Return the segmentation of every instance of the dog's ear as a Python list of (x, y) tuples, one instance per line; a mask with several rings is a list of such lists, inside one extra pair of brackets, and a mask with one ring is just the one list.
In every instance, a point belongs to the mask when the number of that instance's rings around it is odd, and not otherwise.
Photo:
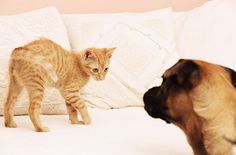
[(176, 68), (175, 76), (176, 80), (176, 83), (182, 87), (187, 89), (191, 89), (193, 87), (197, 85), (200, 80), (201, 77), (200, 72), (201, 74), (200, 67), (194, 61), (190, 60), (184, 60), (182, 59), (177, 63)]
[(229, 73), (233, 86), (236, 88), (236, 72), (233, 70), (229, 68), (225, 67), (224, 67), (227, 72)]
[(231, 75), (232, 83), (236, 89), (236, 72), (234, 71), (232, 71)]

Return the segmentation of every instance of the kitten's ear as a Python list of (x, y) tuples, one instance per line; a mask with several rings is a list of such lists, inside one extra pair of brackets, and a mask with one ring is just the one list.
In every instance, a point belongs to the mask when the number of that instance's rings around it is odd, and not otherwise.
[(84, 54), (84, 58), (86, 61), (95, 60), (95, 57), (97, 56), (95, 56), (92, 48), (89, 48), (85, 50)]
[(106, 52), (109, 58), (111, 58), (112, 55), (116, 48), (117, 47), (112, 47), (114, 48), (107, 48), (106, 51), (108, 52)]

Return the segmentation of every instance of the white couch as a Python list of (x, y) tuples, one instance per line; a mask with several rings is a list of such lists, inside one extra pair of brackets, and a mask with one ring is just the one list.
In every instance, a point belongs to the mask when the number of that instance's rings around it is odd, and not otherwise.
[(221, 64), (236, 70), (236, 60), (233, 53), (236, 49), (236, 4), (235, 0), (213, 0), (200, 7), (188, 12), (174, 13), (170, 8), (141, 13), (91, 14), (68, 14), (60, 15), (56, 8), (51, 7), (12, 16), (0, 16), (0, 114), (3, 113), (3, 103), (6, 95), (8, 82), (7, 77), (7, 68), (9, 55), (14, 48), (42, 36), (53, 40), (68, 50), (78, 51), (89, 46), (106, 47), (116, 46), (117, 50), (112, 58), (111, 69), (105, 80), (101, 82), (90, 81), (80, 94), (87, 101), (92, 119), (92, 124), (88, 126), (76, 125), (70, 125), (68, 119), (66, 112), (63, 100), (56, 89), (48, 88), (42, 109), (42, 122), (52, 130), (47, 133), (37, 133), (32, 131), (33, 127), (27, 115), (27, 93), (22, 93), (16, 105), (15, 114), (20, 116), (15, 117), (19, 128), (11, 129), (3, 127), (3, 117), (0, 117), (1, 124), (0, 129), (0, 155), (50, 155), (55, 154), (64, 155), (68, 154), (95, 155), (99, 154), (104, 155), (117, 154), (130, 155), (191, 155), (192, 151), (182, 131), (174, 125), (170, 125), (159, 119), (152, 119), (143, 109), (142, 95), (148, 89), (161, 83), (161, 76), (163, 72), (180, 58), (195, 58)]

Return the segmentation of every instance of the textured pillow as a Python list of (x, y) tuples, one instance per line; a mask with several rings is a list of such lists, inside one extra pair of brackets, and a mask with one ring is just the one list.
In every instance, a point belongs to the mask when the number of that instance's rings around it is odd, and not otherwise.
[(130, 106), (143, 106), (142, 96), (147, 89), (155, 85), (159, 85), (161, 81), (161, 75), (164, 70), (175, 62), (179, 58), (174, 50), (175, 46), (174, 41), (172, 13), (171, 9), (165, 9), (163, 10), (141, 13), (131, 13), (109, 14), (95, 14), (73, 15), (63, 15), (63, 20), (66, 26), (72, 50), (78, 51), (89, 46), (104, 47), (117, 47), (117, 48), (112, 57), (109, 73), (104, 81), (99, 82), (91, 80), (89, 84), (84, 88), (81, 94), (84, 99), (93, 106), (105, 108), (118, 108)]
[[(3, 107), (4, 101), (6, 97), (8, 82), (8, 72), (7, 74), (8, 66), (8, 60), (10, 55), (12, 51), (15, 47), (21, 46), (31, 41), (40, 37), (45, 37), (50, 39), (56, 42), (62, 46), (66, 49), (70, 50), (70, 47), (65, 28), (63, 23), (57, 10), (53, 7), (49, 7), (47, 8), (41, 9), (30, 12), (12, 16), (0, 16), (0, 64), (1, 68), (0, 73), (0, 114), (3, 114)], [(45, 96), (42, 107), (42, 114), (58, 114), (65, 113), (65, 108), (63, 105), (64, 101), (57, 90), (49, 87), (46, 91)], [(28, 97), (25, 89), (21, 94), (16, 105), (15, 109), (15, 114), (27, 114), (28, 108)]]
[(177, 13), (175, 17), (177, 29), (176, 30), (176, 37), (177, 47), (181, 57), (190, 58), (201, 59), (226, 66), (236, 69), (236, 61), (235, 57), (236, 47), (236, 0), (214, 0), (206, 3), (202, 6), (191, 11), (187, 12)]

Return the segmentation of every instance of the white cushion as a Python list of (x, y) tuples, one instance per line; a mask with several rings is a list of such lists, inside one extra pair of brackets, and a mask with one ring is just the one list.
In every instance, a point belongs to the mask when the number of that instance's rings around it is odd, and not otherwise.
[(72, 50), (78, 51), (89, 46), (102, 47), (117, 47), (111, 59), (111, 63), (109, 72), (105, 80), (101, 82), (96, 82), (92, 80), (90, 82), (82, 91), (82, 97), (92, 105), (97, 107), (108, 108), (118, 108), (130, 106), (143, 106), (142, 96), (147, 89), (155, 85), (159, 85), (161, 81), (161, 75), (163, 71), (177, 61), (178, 57), (175, 51), (174, 35), (173, 30), (173, 24), (172, 11), (169, 7), (168, 9), (142, 13), (130, 13), (106, 14), (62, 15), (66, 26)]
[(223, 65), (231, 68), (236, 69), (236, 61), (235, 57), (236, 47), (236, 0), (214, 0), (206, 3), (202, 6), (191, 11), (187, 12), (178, 13), (175, 15), (176, 27), (176, 35), (177, 47), (181, 57), (190, 58), (200, 59)]
[[(50, 39), (54, 41), (59, 44), (66, 49), (70, 50), (70, 47), (65, 28), (63, 23), (57, 10), (53, 7), (49, 7), (17, 15), (9, 16), (0, 16), (0, 64), (1, 68), (0, 73), (0, 114), (3, 114), (3, 104), (5, 100), (6, 96), (7, 89), (8, 83), (8, 72), (7, 74), (9, 57), (13, 49), (19, 46), (22, 46), (27, 43), (31, 41), (40, 37), (45, 37)], [(56, 89), (48, 88), (45, 93), (45, 98), (43, 102), (42, 111), (43, 114), (56, 114), (65, 113), (64, 101)], [(28, 108), (28, 97), (25, 90), (21, 94), (16, 105), (15, 114), (27, 114)]]

